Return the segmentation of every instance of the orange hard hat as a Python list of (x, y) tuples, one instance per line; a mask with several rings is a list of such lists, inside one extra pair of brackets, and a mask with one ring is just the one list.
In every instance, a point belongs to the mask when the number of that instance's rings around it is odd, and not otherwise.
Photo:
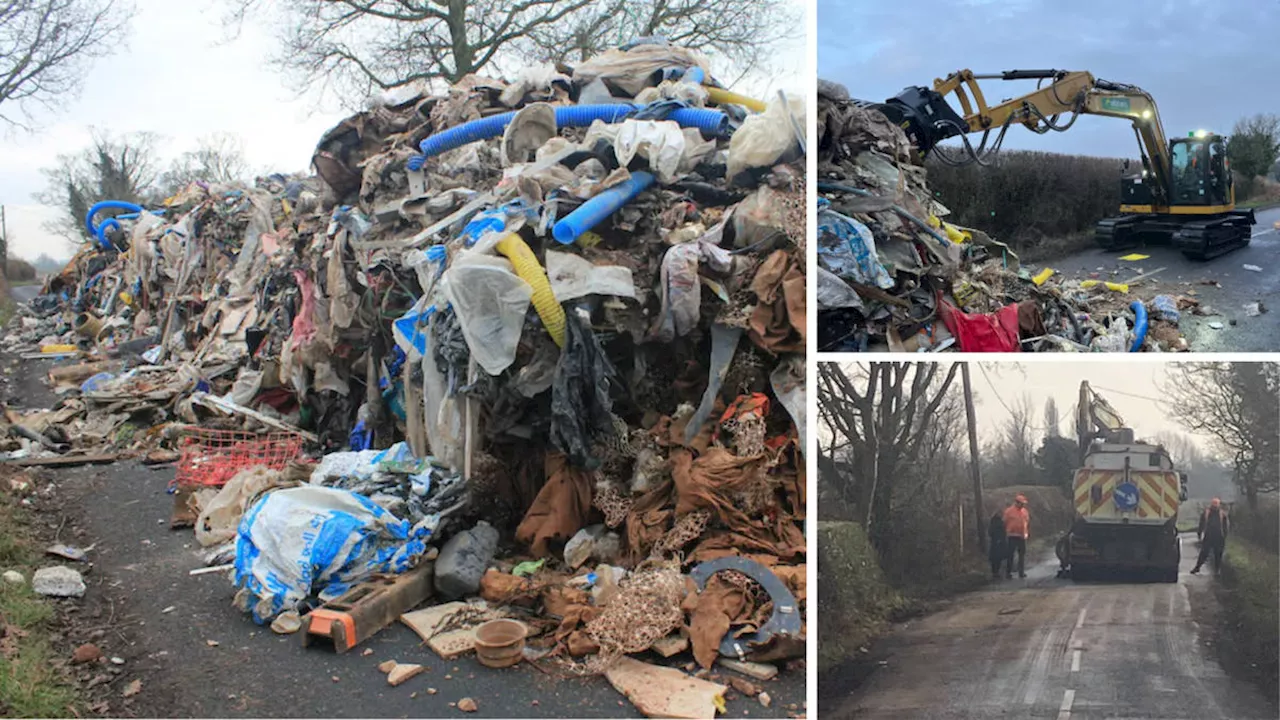
[(1211, 504), (1214, 507), (1218, 507), (1222, 504), (1220, 499), (1216, 497), (1212, 499)]
[(1021, 494), (1017, 494), (1015, 497), (1015, 502), (1023, 504), (1027, 504), (1027, 499), (1025, 495)]

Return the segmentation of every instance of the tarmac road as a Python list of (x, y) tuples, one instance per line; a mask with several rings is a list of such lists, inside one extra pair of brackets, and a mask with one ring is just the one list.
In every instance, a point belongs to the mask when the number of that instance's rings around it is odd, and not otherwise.
[(10, 294), (13, 299), (20, 303), (26, 303), (35, 298), (41, 288), (39, 284), (29, 284), (31, 285), (10, 286)]
[[(191, 577), (189, 571), (203, 566), (192, 530), (170, 530), (167, 523), (174, 503), (166, 490), (173, 468), (149, 468), (131, 460), (107, 465), (44, 472), (56, 487), (49, 501), (58, 510), (44, 519), (77, 546), (95, 544), (85, 578), (88, 590), (84, 603), (110, 604), (113, 621), (106, 639), (96, 640), (106, 654), (126, 660), (112, 686), (116, 699), (125, 682), (136, 677), (144, 682), (131, 713), (145, 717), (643, 717), (636, 709), (601, 676), (574, 677), (551, 661), (499, 670), (482, 667), (472, 654), (447, 662), (425, 647), (410, 629), (397, 622), (342, 656), (323, 646), (304, 649), (297, 635), (277, 635), (231, 607), (233, 589), (229, 576), (213, 574)], [(806, 682), (804, 671), (785, 671), (762, 685), (773, 699), (769, 708), (736, 692), (728, 702), (728, 717), (786, 717), (804, 713)], [(50, 361), (21, 362), (0, 383), (13, 406), (49, 407), (54, 396), (36, 380), (52, 366)], [(387, 659), (427, 666), (426, 672), (392, 688), (375, 666)], [(478, 702), (478, 712), (469, 715), (450, 706), (466, 696)], [(652, 663), (683, 664), (692, 660), (686, 652), (666, 662), (656, 656), (637, 656)], [(734, 674), (715, 667), (723, 683)]]
[(865, 720), (1029, 718), (1070, 719), (1119, 718), (1248, 720), (1277, 718), (1277, 712), (1251, 683), (1229, 678), (1212, 656), (1193, 613), (1193, 604), (1211, 603), (1210, 574), (1189, 575), (1194, 562), (1194, 537), (1183, 536), (1182, 572), (1178, 584), (1077, 583), (1055, 577), (1057, 564), (1050, 549), (1028, 572), (1028, 579), (1004, 581), (988, 590), (963, 596), (946, 610), (900, 626), (885, 641), (883, 664), (854, 692), (831, 690), (820, 684), (819, 711), (822, 717)]
[[(1120, 281), (1161, 268), (1166, 268), (1152, 279), (1181, 294), (1193, 288), (1199, 300), (1220, 314), (1212, 316), (1196, 316), (1184, 311), (1179, 327), (1194, 352), (1280, 352), (1280, 233), (1273, 225), (1280, 220), (1280, 207), (1256, 212), (1257, 220), (1249, 246), (1207, 261), (1192, 261), (1170, 247), (1151, 247), (1108, 252), (1092, 249), (1044, 263), (1069, 276), (1081, 277), (1099, 271), (1102, 279)], [(1250, 318), (1244, 306), (1262, 301), (1268, 312)], [(1150, 259), (1134, 262), (1118, 261), (1118, 257), (1134, 252), (1150, 255)], [(1153, 293), (1144, 287), (1139, 296), (1148, 300)], [(1260, 272), (1244, 270), (1245, 264), (1262, 268)], [(1222, 287), (1200, 284), (1201, 281), (1218, 281)], [(1221, 322), (1222, 329), (1211, 329), (1210, 322)], [(1113, 278), (1109, 273), (1114, 270), (1120, 270)]]

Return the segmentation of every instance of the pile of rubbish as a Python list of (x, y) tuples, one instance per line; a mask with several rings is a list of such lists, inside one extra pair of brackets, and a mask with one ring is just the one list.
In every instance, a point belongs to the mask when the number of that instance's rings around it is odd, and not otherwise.
[(309, 613), (376, 578), (435, 570), (409, 608), (431, 597), (459, 605), (434, 631), (454, 634), (495, 617), (518, 618), (540, 654), (608, 657), (684, 645), (704, 667), (726, 653), (734, 660), (779, 661), (803, 657), (805, 604), (805, 201), (802, 97), (752, 101), (715, 86), (703, 57), (682, 47), (645, 42), (601, 54), (571, 70), (532, 67), (510, 82), (469, 75), (440, 95), (417, 95), (355, 114), (322, 136), (312, 160), (317, 176), (269, 176), (249, 186), (194, 184), (154, 209), (118, 203), (94, 206), (86, 222), (95, 237), (11, 324), (4, 349), (28, 357), (62, 357), (49, 376), (62, 400), (49, 411), (10, 415), (5, 458), (17, 464), (67, 464), (133, 457), (178, 465), (174, 490), (214, 568), (234, 568), (237, 606), (282, 632), (306, 629)]
[(929, 189), (923, 159), (903, 131), (883, 114), (850, 99), (846, 87), (820, 79), (817, 122), (818, 190), (818, 350), (825, 352), (893, 351), (900, 352), (1007, 352), (1030, 351), (1092, 352), (1181, 351), (1189, 348), (1177, 329), (1179, 300), (1160, 294), (1145, 302), (1132, 297), (1129, 290), (1159, 272), (1067, 278), (1050, 268), (1029, 269), (1008, 246), (976, 229), (956, 226), (944, 221), (949, 212)]

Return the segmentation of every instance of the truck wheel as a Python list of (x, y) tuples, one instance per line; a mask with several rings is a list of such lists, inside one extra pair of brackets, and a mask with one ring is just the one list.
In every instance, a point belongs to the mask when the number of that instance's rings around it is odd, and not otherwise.
[(1089, 574), (1086, 569), (1076, 566), (1071, 566), (1071, 577), (1074, 582), (1081, 582), (1089, 580)]

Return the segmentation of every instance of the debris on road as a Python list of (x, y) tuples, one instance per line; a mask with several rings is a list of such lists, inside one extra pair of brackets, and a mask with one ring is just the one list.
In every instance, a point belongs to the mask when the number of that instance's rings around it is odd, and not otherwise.
[(137, 695), (141, 692), (142, 686), (142, 681), (139, 679), (134, 679), (128, 683), (122, 692), (122, 696), (126, 698), (132, 697)]
[(387, 681), (390, 686), (398, 686), (415, 676), (421, 673), (425, 670), (424, 666), (417, 664), (400, 663), (396, 662), (392, 666), (387, 672)]
[(92, 545), (88, 548), (82, 549), (60, 543), (57, 543), (45, 549), (46, 554), (73, 561), (84, 561), (87, 556), (87, 551), (92, 550)]
[(80, 572), (61, 566), (52, 566), (36, 570), (32, 578), (32, 588), (37, 594), (58, 597), (82, 597), (87, 589)]
[(647, 717), (700, 719), (717, 717), (717, 712), (723, 713), (725, 709), (724, 693), (728, 690), (727, 686), (692, 677), (677, 669), (662, 667), (624, 657), (612, 664), (605, 674), (610, 683)]
[(71, 661), (73, 665), (79, 665), (97, 661), (103, 657), (102, 651), (95, 645), (91, 643), (86, 643), (77, 647), (73, 652)]
[(903, 130), (879, 112), (850, 99), (845, 88), (822, 81), (818, 103), (818, 349), (825, 352), (989, 352), (1049, 351), (1054, 352), (1162, 352), (1191, 350), (1174, 321), (1153, 318), (1155, 298), (1170, 294), (1152, 279), (1164, 268), (1147, 272), (1127, 265), (1151, 257), (1137, 252), (1121, 256), (1114, 270), (1073, 276), (1051, 267), (1027, 268), (1009, 247), (977, 229), (954, 226), (945, 220), (949, 213), (929, 188), (926, 170)]
[(476, 701), (469, 697), (465, 697), (458, 701), (457, 706), (458, 709), (464, 712), (473, 713), (478, 711), (478, 705)]
[[(315, 176), (270, 174), (249, 185), (194, 183), (159, 205), (122, 215), (110, 207), (91, 207), (85, 224), (94, 237), (11, 323), (3, 346), (17, 353), (74, 348), (48, 375), (59, 400), (54, 408), (5, 415), (1, 453), (14, 463), (58, 465), (126, 459), (175, 464), (173, 526), (192, 526), (209, 574), (232, 568), (231, 604), (278, 633), (326, 634), (348, 649), (399, 617), (446, 659), (481, 647), (491, 664), (545, 656), (597, 674), (656, 645), (673, 658), (691, 651), (704, 670), (725, 655), (776, 664), (805, 654), (805, 172), (803, 99), (783, 96), (758, 104), (720, 91), (697, 52), (648, 41), (602, 54), (571, 68), (541, 69), (512, 84), (471, 75), (436, 95), (418, 94), (359, 112), (323, 134), (312, 159)], [(368, 622), (335, 604), (419, 572), (430, 578), (424, 590)], [(485, 639), (486, 630), (519, 620), (521, 639)], [(726, 557), (750, 564), (705, 572)]]
[(26, 582), (24, 575), (20, 572), (12, 570), (8, 570), (3, 573), (3, 579), (6, 584), (17, 586), (24, 585)]
[(1243, 269), (1253, 272), (1262, 272), (1262, 268), (1258, 266), (1250, 264), (1244, 264)]

